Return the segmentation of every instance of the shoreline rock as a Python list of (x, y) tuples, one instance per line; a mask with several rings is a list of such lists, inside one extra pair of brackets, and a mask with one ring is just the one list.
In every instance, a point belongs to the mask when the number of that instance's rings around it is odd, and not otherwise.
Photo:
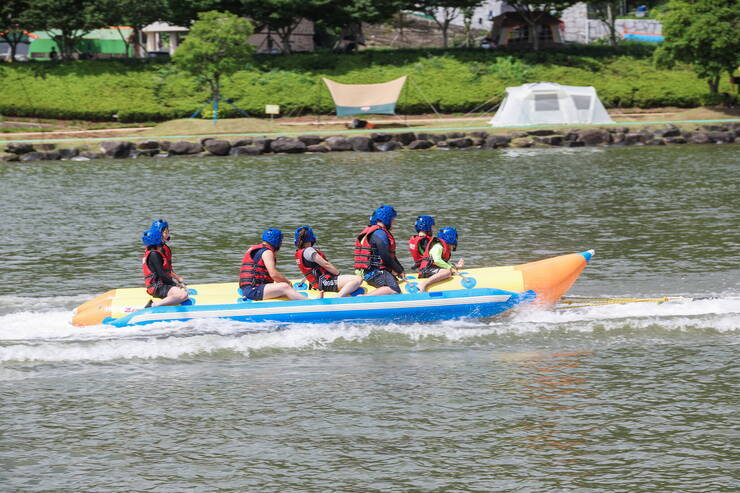
[(455, 132), (440, 134), (421, 132), (374, 133), (365, 135), (336, 135), (327, 137), (315, 135), (245, 138), (232, 141), (214, 138), (204, 138), (198, 142), (157, 140), (151, 139), (139, 141), (101, 141), (99, 151), (93, 151), (87, 146), (60, 148), (50, 143), (34, 144), (19, 142), (11, 142), (0, 148), (0, 161), (7, 162), (46, 160), (62, 160), (81, 161), (105, 158), (113, 159), (181, 156), (258, 156), (264, 154), (347, 152), (381, 152), (427, 150), (447, 150), (456, 151), (482, 149), (487, 150), (506, 148), (605, 147), (620, 146), (707, 144), (722, 145), (740, 142), (740, 121), (720, 125), (707, 125), (680, 128), (671, 124), (655, 127), (594, 127), (583, 129), (572, 128), (552, 130), (511, 131), (506, 134), (493, 134), (485, 131)]

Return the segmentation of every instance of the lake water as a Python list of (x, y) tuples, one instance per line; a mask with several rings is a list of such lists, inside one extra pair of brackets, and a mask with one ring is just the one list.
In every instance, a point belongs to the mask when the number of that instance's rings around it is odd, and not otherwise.
[[(2, 163), (0, 167), (0, 491), (725, 491), (738, 490), (740, 294), (740, 154), (737, 146), (693, 146), (265, 156), (254, 159), (183, 158), (112, 161)], [(438, 227), (453, 225), (461, 232), (458, 252), (468, 267), (513, 264), (594, 248), (597, 253), (569, 295), (647, 297), (684, 296), (710, 299), (540, 311), (530, 309), (488, 320), (404, 325), (265, 325), (213, 320), (117, 329), (105, 326), (80, 328), (68, 324), (74, 306), (108, 289), (141, 285), (139, 237), (153, 219), (164, 217), (171, 223), (176, 270), (191, 283), (236, 280), (242, 254), (265, 227), (278, 227), (289, 233), (282, 256), (283, 272), (297, 276), (289, 241), (297, 225), (312, 224), (323, 249), (339, 268), (350, 269), (352, 239), (380, 203), (394, 204), (399, 213), (395, 236), (405, 241), (418, 214), (434, 214)]]

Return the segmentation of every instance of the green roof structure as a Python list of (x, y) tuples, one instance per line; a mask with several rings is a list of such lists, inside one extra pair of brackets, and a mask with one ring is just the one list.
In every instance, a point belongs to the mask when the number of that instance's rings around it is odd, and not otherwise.
[[(133, 29), (129, 27), (110, 27), (91, 31), (76, 44), (75, 49), (78, 53), (89, 55), (93, 57), (103, 55), (103, 57), (121, 57), (126, 56), (127, 44), (123, 41), (122, 36), (127, 38), (132, 35)], [(53, 47), (58, 54), (60, 50), (56, 43), (51, 36), (55, 34), (55, 31), (51, 31), (37, 31), (33, 33), (35, 37), (31, 43), (29, 49), (29, 57), (40, 60), (48, 60)]]

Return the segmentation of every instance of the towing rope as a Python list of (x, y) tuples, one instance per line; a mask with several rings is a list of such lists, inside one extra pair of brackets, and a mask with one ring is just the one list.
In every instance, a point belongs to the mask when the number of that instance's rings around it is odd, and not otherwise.
[[(574, 297), (564, 297), (560, 299), (559, 303), (567, 306), (560, 306), (555, 309), (562, 309), (577, 308), (617, 304), (634, 303), (661, 303), (675, 301), (695, 301), (711, 299), (718, 299), (718, 296), (690, 297), (682, 297), (678, 296), (672, 297), (646, 298), (629, 298), (609, 297), (605, 298), (601, 297)], [(740, 297), (723, 297), (723, 299), (740, 299)]]

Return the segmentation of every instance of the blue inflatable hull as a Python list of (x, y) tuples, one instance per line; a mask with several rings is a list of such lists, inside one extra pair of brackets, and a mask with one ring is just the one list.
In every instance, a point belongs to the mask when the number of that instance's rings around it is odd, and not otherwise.
[(533, 290), (520, 293), (488, 288), (474, 288), (411, 294), (340, 298), (308, 299), (304, 301), (246, 302), (218, 305), (187, 305), (149, 308), (140, 310), (119, 318), (107, 318), (103, 323), (118, 326), (142, 325), (160, 322), (183, 322), (193, 320), (219, 318), (247, 322), (290, 323), (375, 322), (422, 322), (466, 318), (482, 318), (497, 315), (523, 303), (534, 301), (537, 297)]

